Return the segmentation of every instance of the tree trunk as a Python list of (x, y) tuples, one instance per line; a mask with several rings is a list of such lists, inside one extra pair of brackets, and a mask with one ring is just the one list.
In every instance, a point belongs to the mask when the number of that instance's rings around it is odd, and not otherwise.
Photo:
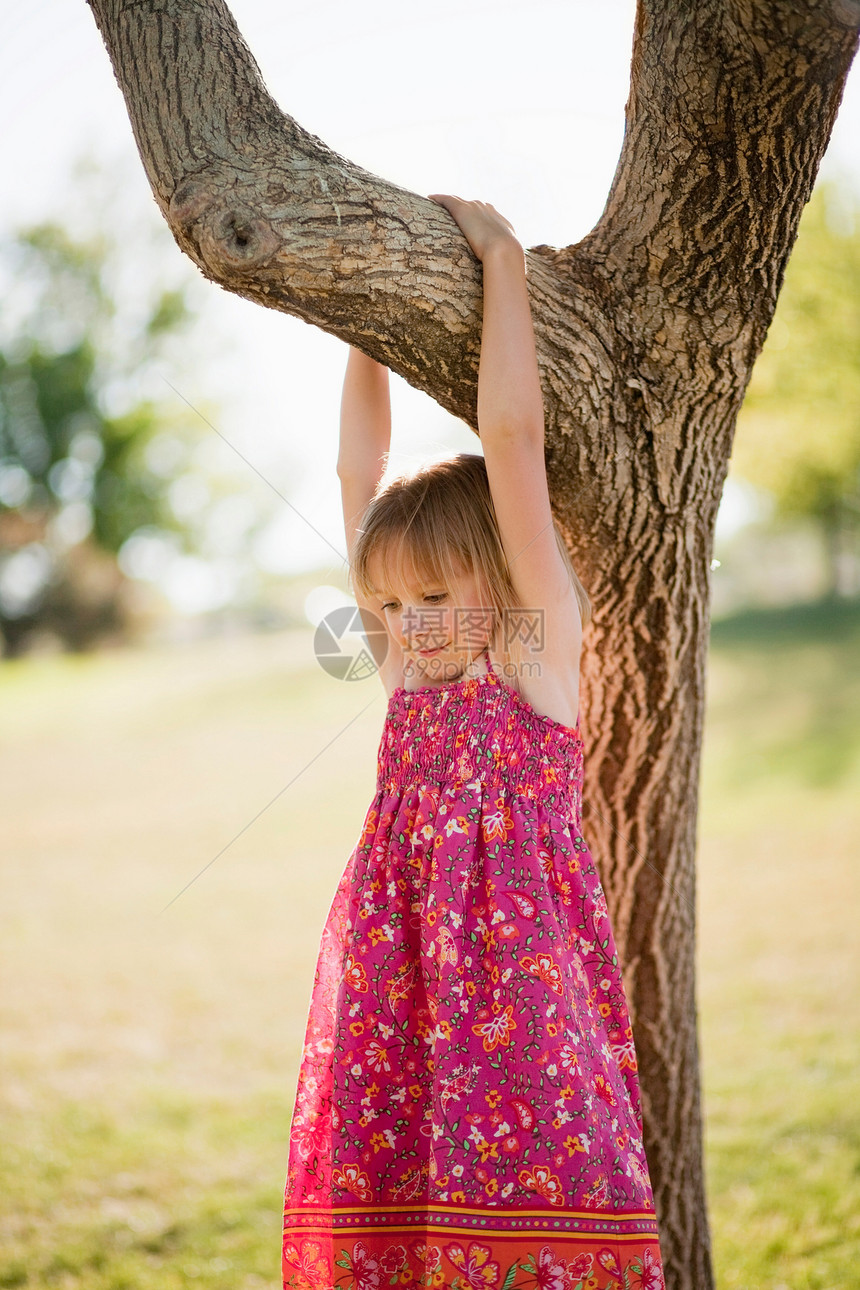
[[(632, 1010), (643, 1092), (647, 1148), (669, 1290), (709, 1290), (713, 1283), (703, 1174), (694, 969), (695, 891), (694, 862), (714, 525), (740, 402), (769, 324), (800, 217), (830, 133), (857, 40), (860, 0), (639, 0), (624, 145), (605, 211), (593, 232), (575, 247), (531, 249), (528, 268), (547, 416), (547, 463), (552, 498), (595, 611), (583, 665), (583, 710), (587, 717), (586, 828), (601, 865)], [(481, 269), (449, 216), (433, 203), (376, 177), (335, 154), (276, 108), (223, 0), (89, 0), (113, 62), (155, 197), (179, 244), (209, 278), (249, 299), (296, 315), (366, 350), (475, 427)]]

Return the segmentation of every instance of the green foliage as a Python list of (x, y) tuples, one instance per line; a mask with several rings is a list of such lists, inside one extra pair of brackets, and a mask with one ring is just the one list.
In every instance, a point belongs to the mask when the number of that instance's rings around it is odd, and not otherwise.
[(779, 516), (809, 518), (830, 529), (843, 527), (860, 517), (860, 201), (839, 187), (821, 184), (816, 190), (804, 214), (777, 308), (739, 419), (732, 468), (741, 477), (773, 494)]
[(176, 332), (188, 322), (191, 318), (185, 294), (176, 290), (166, 290), (160, 296), (146, 326), (148, 336), (154, 337)]
[(60, 226), (48, 223), (21, 232), (4, 247), (3, 266), (12, 307), (0, 348), (0, 508), (49, 518), (71, 503), (89, 509), (93, 541), (113, 554), (142, 525), (177, 530), (177, 522), (166, 504), (163, 484), (147, 465), (146, 445), (176, 414), (150, 393), (152, 367), (166, 342), (179, 336), (192, 318), (182, 290), (162, 290), (145, 304), (142, 316), (130, 318), (110, 288), (114, 251), (104, 238), (76, 241)]

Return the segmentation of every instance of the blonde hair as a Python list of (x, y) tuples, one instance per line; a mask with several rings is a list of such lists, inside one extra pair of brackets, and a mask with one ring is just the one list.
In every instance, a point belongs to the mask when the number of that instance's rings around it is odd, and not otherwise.
[[(354, 593), (366, 599), (378, 594), (369, 570), (376, 560), (385, 574), (408, 582), (410, 572), (447, 587), (454, 586), (464, 570), (474, 575), (496, 616), (491, 641), (494, 654), (503, 659), (505, 680), (515, 680), (522, 660), (519, 635), (510, 640), (501, 631), (507, 612), (537, 608), (520, 605), (513, 586), (498, 527), (483, 455), (463, 453), (425, 466), (413, 475), (402, 476), (380, 484), (364, 514), (353, 547), (350, 575)], [(591, 601), (578, 577), (557, 523), (553, 518), (553, 530), (579, 605), (583, 624), (591, 620)]]

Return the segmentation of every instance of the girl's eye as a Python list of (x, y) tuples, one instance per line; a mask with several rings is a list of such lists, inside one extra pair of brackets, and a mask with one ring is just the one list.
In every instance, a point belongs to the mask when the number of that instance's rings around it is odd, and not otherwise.
[[(426, 595), (423, 599), (433, 602), (437, 602), (445, 599), (448, 593), (435, 593), (430, 595)], [(399, 602), (386, 602), (381, 605), (381, 610), (383, 611), (395, 608)]]

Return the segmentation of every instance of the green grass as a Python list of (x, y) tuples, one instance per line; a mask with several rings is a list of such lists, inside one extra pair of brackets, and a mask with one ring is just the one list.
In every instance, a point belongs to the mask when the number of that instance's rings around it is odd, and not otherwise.
[(719, 1290), (849, 1290), (860, 1283), (860, 938), (857, 934), (860, 883), (857, 862), (860, 815), (860, 604), (749, 612), (714, 625), (709, 666), (709, 697), (703, 763), (698, 880), (699, 989), (706, 1124), (706, 1168)]
[(711, 635), (710, 671), (718, 682), (711, 687), (706, 745), (715, 744), (717, 756), (711, 762), (721, 788), (750, 790), (772, 785), (779, 793), (791, 786), (813, 789), (846, 786), (857, 771), (860, 747), (860, 601), (826, 601), (819, 604), (750, 611), (714, 623)]
[(225, 1290), (236, 1285), (265, 1286), (272, 1285), (272, 1251), (278, 1246), (280, 1225), (274, 1180), (281, 1165), (278, 1148), (289, 1128), (281, 1091), (241, 1099), (202, 1099), (149, 1090), (122, 1111), (88, 1101), (64, 1099), (38, 1119), (9, 1112), (4, 1126), (6, 1142), (0, 1184), (6, 1202), (15, 1205), (14, 1222), (5, 1234), (0, 1286), (84, 1286), (99, 1290), (199, 1285)]
[[(26, 660), (0, 665), (0, 766), (5, 854), (0, 932), (2, 1056), (0, 1088), (0, 1288), (274, 1290), (278, 1285), (280, 1211), (290, 1115), (319, 930), (371, 795), (384, 698), (375, 680), (344, 688), (316, 667), (306, 635), (286, 634), (181, 648)], [(860, 1108), (856, 841), (860, 825), (860, 606), (748, 613), (713, 626), (699, 824), (698, 963), (709, 1198), (719, 1290), (847, 1290), (857, 1285), (860, 1256)]]

